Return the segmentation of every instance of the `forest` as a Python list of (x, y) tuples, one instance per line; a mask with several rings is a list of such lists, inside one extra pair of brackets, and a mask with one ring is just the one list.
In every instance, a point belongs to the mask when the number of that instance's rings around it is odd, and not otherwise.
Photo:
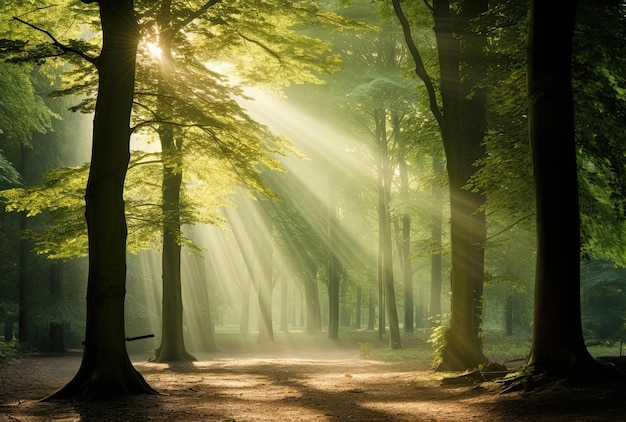
[[(54, 2), (0, 1), (0, 253), (0, 342), (1, 410), (9, 420), (45, 420), (53, 412), (62, 420), (118, 420), (113, 408), (144, 421), (161, 406), (176, 420), (275, 420), (269, 407), (246, 413), (215, 391), (207, 400), (206, 384), (224, 382), (228, 362), (251, 358), (239, 383), (257, 394), (248, 400), (260, 404), (275, 386), (250, 387), (255, 376), (279, 370), (286, 389), (308, 374), (335, 373), (322, 360), (350, 356), (362, 371), (380, 372), (376, 382), (391, 383), (392, 375), (376, 365), (393, 365), (409, 385), (418, 385), (417, 372), (432, 389), (431, 404), (446, 387), (464, 397), (479, 385), (484, 392), (470, 416), (496, 420), (515, 418), (532, 390), (545, 392), (531, 412), (537, 420), (551, 397), (572, 397), (567, 383), (574, 383), (582, 400), (603, 395), (606, 415), (623, 417), (626, 408), (616, 398), (626, 379), (622, 371), (626, 325), (626, 5), (623, 0), (538, 1), (492, 0), (166, 0), (58, 0)], [(328, 380), (315, 394), (324, 394), (329, 409), (317, 419), (296, 406), (284, 420), (457, 420), (461, 407), (418, 416), (408, 403), (394, 416), (368, 404), (396, 400), (418, 402), (406, 389), (380, 398), (356, 381), (356, 369), (332, 361), (346, 386), (343, 397)], [(18, 409), (10, 383), (41, 364), (65, 372), (35, 375), (47, 383), (16, 381), (29, 404)], [(176, 413), (194, 394), (198, 402), (227, 406), (213, 415)], [(498, 403), (501, 391), (516, 395), (499, 419), (486, 409)], [(144, 399), (131, 409), (93, 405), (102, 399), (122, 403), (130, 396)], [(176, 390), (192, 374), (205, 380), (195, 388)], [(563, 421), (577, 415), (574, 398)], [(72, 411), (58, 406), (69, 401), (79, 404)], [(288, 361), (290, 352), (308, 361)], [(600, 384), (602, 395), (585, 391)], [(594, 408), (583, 409), (593, 421)]]

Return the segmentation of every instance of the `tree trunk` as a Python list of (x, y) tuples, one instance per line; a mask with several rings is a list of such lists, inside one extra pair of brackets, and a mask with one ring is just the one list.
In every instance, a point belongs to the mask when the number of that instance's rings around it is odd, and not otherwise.
[(274, 338), (273, 330), (272, 311), (273, 273), (273, 243), (272, 239), (273, 227), (272, 220), (267, 207), (263, 199), (259, 198), (257, 201), (260, 219), (260, 228), (256, 229), (253, 236), (257, 258), (258, 267), (256, 271), (258, 295), (259, 316), (258, 323), (259, 333), (258, 342), (273, 342)]
[(196, 346), (196, 350), (200, 350), (204, 352), (214, 352), (219, 351), (215, 337), (215, 325), (213, 317), (210, 289), (213, 285), (209, 280), (206, 273), (206, 262), (201, 256), (191, 254), (187, 256), (183, 256), (182, 267), (189, 269), (186, 272), (188, 279), (196, 288), (195, 292), (197, 296), (195, 298), (196, 307), (192, 311), (186, 313), (188, 327), (190, 332), (198, 333), (197, 338), (193, 337), (190, 339)]
[[(159, 362), (166, 362), (195, 361), (194, 357), (187, 352), (184, 342), (181, 266), (181, 250), (180, 241), (181, 237), (180, 198), (183, 174), (182, 157), (182, 137), (177, 136), (173, 127), (167, 124), (161, 124), (158, 130), (161, 148), (163, 170), (162, 183), (162, 216), (163, 220), (162, 269), (162, 322), (161, 343), (155, 354), (154, 361)], [(158, 107), (160, 115), (167, 115), (166, 111), (169, 107), (167, 102), (173, 64), (170, 34), (161, 22), (159, 45), (161, 52), (160, 72), (158, 81), (159, 99)], [(165, 10), (165, 15), (169, 17), (169, 10)], [(162, 8), (167, 9), (166, 3)]]
[[(31, 289), (29, 285), (28, 268), (28, 258), (30, 251), (29, 241), (25, 239), (20, 239), (19, 246), (19, 290), (18, 313), (18, 342), (25, 347), (29, 342), (29, 301), (30, 303), (29, 293)], [(21, 175), (26, 175), (28, 168), (29, 151), (26, 145), (20, 143), (20, 164), (19, 169)], [(23, 233), (27, 228), (27, 216), (25, 212), (19, 214), (19, 225), (20, 233)]]
[(180, 190), (182, 182), (182, 169), (170, 162), (180, 151), (174, 140), (173, 128), (164, 126), (159, 132), (162, 146), (163, 162), (162, 203), (163, 213), (162, 278), (162, 322), (161, 343), (154, 358), (156, 362), (193, 361), (197, 360), (187, 352), (184, 343), (181, 267), (180, 224)]
[[(473, 165), (482, 140), (474, 126), (476, 122), (468, 122), (463, 119), (484, 114), (483, 109), (473, 110), (473, 105), (484, 106), (484, 100), (472, 101), (472, 96), (482, 94), (474, 89), (480, 78), (482, 66), (479, 62), (482, 52), (481, 47), (484, 42), (484, 31), (479, 35), (467, 30), (469, 21), (487, 8), (487, 0), (469, 0), (464, 2), (458, 16), (453, 16), (449, 0), (433, 0), (434, 30), (437, 44), (441, 86), (442, 111), (438, 108), (433, 82), (426, 72), (420, 55), (411, 36), (410, 26), (398, 0), (392, 0), (395, 11), (402, 25), (406, 41), (416, 65), (416, 72), (425, 83), (429, 96), (430, 108), (439, 124), (446, 156), (450, 195), (451, 221), (450, 235), (451, 239), (452, 286), (451, 320), (439, 370), (461, 370), (475, 367), (487, 360), (483, 355), (478, 334), (481, 308), (479, 297), (482, 293), (484, 262), (480, 260), (484, 253), (484, 216), (478, 210), (482, 196), (467, 191), (463, 188), (476, 169)], [(466, 63), (468, 71), (461, 73), (461, 51), (467, 58)], [(460, 34), (461, 30), (466, 30), (463, 34), (466, 42), (462, 51)], [(461, 81), (467, 85), (463, 91)], [(482, 121), (475, 125), (482, 128)]]
[(284, 332), (288, 332), (289, 312), (289, 300), (288, 277), (283, 276), (281, 281), (280, 279), (281, 287), (281, 304), (280, 327), (280, 331)]
[(395, 288), (393, 270), (393, 258), (392, 253), (393, 249), (391, 219), (389, 207), (391, 192), (391, 184), (393, 173), (393, 169), (390, 162), (387, 141), (386, 118), (386, 112), (375, 111), (375, 113), (379, 160), (379, 228), (381, 238), (379, 242), (381, 261), (381, 267), (385, 307), (385, 315), (388, 321), (390, 333), (389, 342), (391, 349), (397, 349), (401, 347), (399, 323), (395, 295)]
[[(25, 346), (29, 343), (29, 293), (31, 289), (29, 287), (29, 281), (27, 269), (27, 257), (29, 253), (29, 249), (27, 245), (28, 240), (22, 239), (20, 241), (19, 274), (19, 291), (18, 314), (18, 339), (19, 343)], [(20, 233), (27, 229), (27, 220), (26, 213), (24, 212), (19, 215), (20, 223)]]
[(510, 338), (513, 334), (513, 322), (514, 318), (513, 309), (513, 300), (511, 296), (507, 296), (505, 304), (505, 328), (506, 336)]
[(367, 330), (374, 330), (376, 323), (376, 303), (373, 290), (371, 287), (368, 290), (368, 319)]
[(328, 281), (329, 315), (328, 337), (331, 339), (338, 339), (339, 335), (340, 301), (340, 287), (342, 268), (338, 255), (339, 242), (338, 237), (339, 224), (338, 217), (338, 210), (336, 204), (336, 196), (335, 187), (329, 183), (331, 199), (328, 210), (328, 246), (329, 244), (327, 269)]
[(329, 309), (328, 318), (329, 316), (328, 337), (331, 339), (338, 339), (339, 335), (339, 318), (341, 267), (341, 265), (331, 249), (328, 265), (328, 287)]
[[(414, 331), (414, 303), (413, 280), (413, 272), (411, 258), (411, 218), (410, 214), (407, 210), (402, 217), (402, 227), (401, 248), (402, 252), (401, 256), (402, 260), (402, 276), (404, 291), (404, 331), (409, 333)], [(401, 195), (408, 199), (409, 194), (408, 187), (408, 173), (405, 160), (401, 159), (399, 165), (399, 169), (401, 184)]]
[(250, 306), (250, 293), (251, 283), (247, 277), (242, 283), (241, 288), (241, 297), (240, 322), (240, 334), (245, 334), (249, 332)]
[(50, 400), (65, 398), (97, 398), (133, 394), (156, 393), (133, 366), (126, 351), (124, 319), (124, 306), (126, 275), (126, 247), (127, 228), (125, 219), (123, 194), (124, 182), (129, 160), (130, 118), (133, 97), (136, 51), (139, 38), (132, 0), (99, 0), (103, 37), (103, 48), (96, 62), (99, 75), (99, 85), (94, 120), (91, 166), (85, 196), (86, 209), (85, 214), (88, 229), (89, 263), (85, 346), (81, 365), (75, 377), (63, 388), (46, 399)]
[(356, 290), (356, 303), (355, 328), (358, 330), (362, 329), (361, 328), (362, 310), (362, 287), (357, 285)]
[[(450, 328), (446, 334), (446, 342), (438, 370), (462, 370), (476, 367), (488, 361), (483, 354), (478, 333), (480, 315), (476, 314), (482, 290), (484, 260), (479, 259), (484, 255), (484, 213), (477, 211), (482, 199), (480, 195), (467, 191), (464, 187), (476, 169), (473, 165), (477, 156), (475, 142), (482, 143), (482, 134), (479, 140), (475, 133), (464, 127), (464, 114), (472, 104), (472, 100), (467, 100), (466, 93), (462, 90), (460, 66), (461, 56), (461, 46), (454, 27), (448, 0), (434, 0), (435, 31), (439, 53), (439, 57), (444, 124), (441, 128), (443, 142), (446, 155), (450, 197), (451, 223), (450, 233), (451, 239), (451, 291), (451, 313)], [(474, 10), (474, 3), (484, 0), (466, 2), (466, 7)], [(477, 115), (485, 110), (470, 110)], [(470, 50), (474, 47), (469, 41), (466, 46)], [(477, 106), (484, 107), (484, 103), (477, 102)]]
[(260, 197), (256, 202), (244, 197), (244, 202), (239, 205), (239, 221), (235, 221), (233, 215), (230, 225), (248, 272), (249, 278), (257, 291), (257, 303), (258, 307), (257, 324), (259, 333), (258, 342), (273, 341), (272, 312), (273, 271), (272, 264), (273, 255), (272, 234), (272, 223), (271, 218)]
[(6, 318), (4, 321), (4, 328), (3, 332), (4, 336), (4, 340), (5, 342), (9, 342), (13, 340), (14, 335), (13, 330), (13, 320)]
[[(437, 186), (433, 188), (433, 211), (431, 227), (431, 231), (432, 247), (437, 250), (431, 254), (431, 269), (430, 286), (429, 311), (430, 327), (438, 326), (441, 322), (442, 314), (441, 294), (442, 292), (442, 256), (441, 252), (442, 242), (442, 219), (443, 189)], [(444, 170), (443, 161), (440, 157), (433, 156), (433, 170), (435, 174), (442, 174)]]
[(321, 328), (321, 316), (319, 296), (317, 281), (317, 265), (314, 260), (310, 259), (306, 264), (307, 265), (306, 272), (306, 277), (304, 281), (304, 285), (306, 308), (306, 316), (305, 331), (310, 334), (318, 333)]
[[(49, 322), (48, 350), (53, 353), (60, 353), (65, 352), (64, 335), (64, 327), (62, 322)], [(62, 261), (56, 261), (50, 265), (50, 295), (57, 300), (62, 296), (63, 287), (63, 265)]]
[[(580, 226), (576, 150), (574, 132), (574, 107), (571, 84), (571, 62), (572, 42), (576, 5), (576, 1), (561, 1), (556, 4), (532, 0), (528, 56), (529, 124), (536, 198), (537, 250), (533, 338), (529, 366), (552, 375), (567, 376), (579, 371), (595, 371), (597, 364), (585, 347), (581, 325), (580, 292)], [(559, 163), (558, 178), (554, 172), (555, 163)], [(559, 22), (559, 30), (554, 32), (554, 22)]]

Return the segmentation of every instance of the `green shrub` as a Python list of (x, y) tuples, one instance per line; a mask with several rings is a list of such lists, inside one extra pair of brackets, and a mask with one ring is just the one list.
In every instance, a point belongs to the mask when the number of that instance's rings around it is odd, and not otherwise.
[(6, 366), (18, 360), (21, 355), (17, 341), (14, 340), (9, 342), (0, 342), (0, 367)]

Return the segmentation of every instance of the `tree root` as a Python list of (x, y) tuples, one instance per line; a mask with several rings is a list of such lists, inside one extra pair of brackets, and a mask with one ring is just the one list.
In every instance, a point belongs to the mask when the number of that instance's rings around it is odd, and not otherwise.
[(504, 378), (498, 381), (502, 388), (501, 394), (505, 394), (518, 391), (530, 392), (538, 388), (560, 388), (567, 385), (584, 386), (589, 386), (589, 387), (606, 385), (608, 383), (615, 383), (626, 384), (626, 374), (619, 369), (611, 362), (602, 363), (594, 359), (589, 365), (579, 366), (580, 367), (573, 366), (568, 373), (550, 371), (549, 368), (541, 368), (533, 366), (525, 366), (513, 376)]
[(442, 385), (447, 386), (460, 386), (464, 385), (466, 386), (480, 384), (484, 382), (490, 382), (503, 378), (512, 372), (503, 365), (493, 362), (489, 362), (476, 369), (469, 371), (457, 376), (444, 378), (442, 381)]

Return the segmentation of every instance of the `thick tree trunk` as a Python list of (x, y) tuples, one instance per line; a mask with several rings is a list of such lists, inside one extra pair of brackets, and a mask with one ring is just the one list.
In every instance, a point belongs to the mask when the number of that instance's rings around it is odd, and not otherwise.
[(163, 226), (162, 265), (162, 320), (161, 343), (155, 354), (154, 361), (159, 362), (193, 361), (197, 359), (186, 351), (184, 341), (181, 267), (180, 224), (180, 194), (182, 183), (182, 171), (180, 151), (182, 141), (175, 139), (173, 127), (164, 125), (159, 131), (163, 160), (162, 198)]
[[(443, 350), (442, 359), (438, 369), (443, 370), (462, 370), (476, 367), (487, 360), (483, 354), (479, 338), (479, 306), (482, 289), (484, 265), (484, 242), (485, 236), (484, 213), (478, 211), (482, 199), (480, 195), (467, 191), (464, 187), (476, 169), (473, 165), (478, 157), (476, 149), (482, 140), (482, 133), (479, 138), (464, 120), (468, 112), (479, 114), (485, 110), (468, 110), (472, 105), (461, 85), (461, 46), (455, 30), (448, 0), (434, 0), (435, 31), (439, 53), (444, 124), (441, 129), (446, 156), (450, 195), (451, 223), (451, 259), (452, 271), (451, 288), (452, 292), (450, 329), (446, 335), (446, 345)], [(476, 3), (484, 0), (478, 0), (466, 3), (465, 9), (474, 9)], [(472, 42), (466, 40), (466, 47), (471, 51), (474, 47)], [(484, 107), (484, 103), (477, 103), (477, 107)]]
[[(163, 124), (159, 128), (158, 132), (161, 145), (163, 170), (162, 187), (163, 242), (162, 248), (162, 322), (161, 343), (155, 354), (154, 360), (158, 362), (195, 361), (194, 357), (187, 352), (184, 342), (181, 266), (181, 248), (180, 243), (181, 237), (180, 198), (182, 186), (182, 147), (183, 139), (175, 134), (175, 129), (171, 125)], [(165, 18), (159, 22), (160, 32), (159, 46), (161, 50), (159, 80), (158, 78), (159, 102), (158, 107), (160, 115), (167, 115), (166, 110), (170, 107), (166, 103), (169, 96), (172, 74), (174, 70), (171, 43), (171, 34), (168, 33), (169, 3), (163, 2), (161, 13)]]
[[(562, 1), (548, 4), (540, 1), (532, 1), (529, 41), (528, 69), (529, 123), (536, 197), (537, 252), (533, 341), (528, 365), (540, 371), (559, 376), (567, 376), (579, 371), (595, 370), (597, 364), (585, 347), (581, 326), (580, 291), (580, 228), (576, 151), (574, 132), (574, 108), (571, 85), (571, 54), (576, 5), (576, 1)], [(560, 26), (558, 31), (554, 31), (554, 24), (557, 20)], [(559, 163), (558, 173), (553, 172), (555, 163)]]
[(129, 158), (130, 129), (129, 125), (134, 89), (135, 58), (138, 41), (138, 30), (132, 0), (99, 0), (103, 36), (103, 48), (96, 62), (99, 74), (99, 86), (94, 121), (91, 166), (85, 196), (89, 251), (89, 270), (87, 292), (87, 311), (85, 344), (82, 362), (77, 374), (67, 385), (46, 399), (77, 398), (97, 398), (130, 394), (155, 393), (133, 366), (126, 351), (124, 319), (124, 306), (126, 275), (126, 242), (127, 230), (124, 211), (123, 189)]

